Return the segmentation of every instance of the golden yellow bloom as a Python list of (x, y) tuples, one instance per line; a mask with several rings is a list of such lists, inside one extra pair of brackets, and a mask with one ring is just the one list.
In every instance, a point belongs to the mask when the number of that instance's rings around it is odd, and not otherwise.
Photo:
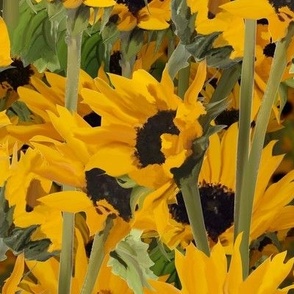
[(148, 2), (147, 7), (144, 0), (132, 0), (128, 1), (118, 0), (112, 12), (112, 17), (116, 24), (119, 30), (124, 31), (130, 31), (137, 26), (142, 29), (149, 30), (161, 30), (169, 28), (169, 22), (171, 15), (170, 4), (170, 0), (157, 0), (145, 1)]
[(10, 57), (10, 41), (7, 28), (5, 23), (2, 17), (0, 17), (0, 29), (1, 35), (0, 54), (0, 67), (4, 67), (9, 66), (12, 62), (11, 58)]
[(195, 28), (198, 34), (206, 35), (210, 34), (214, 32), (219, 32), (221, 33), (214, 43), (214, 47), (222, 47), (227, 45), (231, 45), (234, 49), (230, 56), (232, 59), (239, 58), (243, 56), (244, 39), (244, 24), (243, 20), (239, 17), (222, 10), (217, 7), (211, 7), (214, 5), (210, 3), (220, 3), (220, 1), (197, 0), (197, 1), (192, 0), (188, 0), (187, 3), (190, 8), (192, 13), (196, 13)]
[[(284, 263), (286, 252), (280, 253), (273, 257), (266, 260), (243, 281), (242, 274), (242, 266), (239, 248), (241, 240), (241, 235), (239, 235), (235, 243), (229, 269), (227, 271), (227, 260), (224, 249), (220, 243), (216, 244), (211, 251), (210, 257), (206, 256), (203, 252), (199, 250), (192, 244), (187, 247), (185, 255), (176, 250), (176, 266), (182, 286), (181, 293), (184, 294), (197, 293), (201, 294), (212, 293), (234, 293), (238, 294), (255, 293), (265, 294), (272, 293), (280, 293), (278, 289), (280, 285), (289, 273), (292, 267), (294, 262), (293, 258)], [(289, 289), (294, 288), (294, 286), (291, 286), (286, 289), (281, 289), (282, 293), (287, 293)]]
[(287, 29), (289, 25), (293, 20), (294, 16), (294, 7), (292, 1), (265, 0), (248, 1), (244, 0), (237, 0), (226, 3), (220, 7), (223, 9), (231, 13), (231, 15), (238, 16), (243, 18), (254, 19), (260, 19), (264, 18), (268, 19), (269, 23), (269, 30), (271, 34), (273, 42), (275, 42), (281, 39), (286, 35)]
[[(62, 0), (64, 7), (68, 9), (72, 9), (77, 8), (81, 5), (84, 4), (88, 6), (95, 7), (110, 7), (116, 4), (116, 1), (112, 0)], [(48, 0), (48, 2), (53, 2), (56, 0)], [(39, 2), (42, 0), (37, 0), (35, 1)]]
[[(224, 133), (221, 139), (216, 134), (210, 137), (210, 144), (207, 150), (201, 170), (198, 183), (207, 233), (211, 240), (216, 242), (219, 237), (224, 246), (231, 246), (233, 241), (234, 202), (238, 127), (236, 122)], [(272, 156), (274, 141), (268, 144), (263, 150), (255, 193), (250, 236), (252, 241), (265, 233), (294, 227), (293, 212), (294, 214), (294, 205), (288, 205), (293, 198), (294, 184), (294, 171), (290, 172), (276, 183), (270, 184), (271, 177), (283, 158), (282, 155)], [(145, 228), (145, 232), (157, 232), (163, 242), (173, 249), (179, 244), (185, 247), (192, 239), (191, 230), (188, 226), (189, 222), (182, 196), (175, 184), (170, 181), (147, 196), (142, 206), (135, 213), (134, 227)]]
[[(112, 176), (121, 176), (127, 174), (139, 184), (148, 187), (158, 187), (173, 178), (170, 168), (179, 167), (191, 153), (191, 145), (193, 140), (202, 135), (202, 129), (197, 120), (205, 111), (201, 103), (197, 101), (197, 97), (202, 87), (205, 77), (205, 64), (202, 62), (197, 76), (185, 95), (184, 101), (174, 93), (174, 86), (166, 70), (160, 83), (149, 74), (142, 70), (135, 71), (131, 79), (109, 74), (113, 88), (100, 79), (96, 79), (96, 85), (100, 92), (87, 89), (82, 90), (84, 101), (97, 113), (103, 117), (101, 127), (76, 131), (76, 136), (84, 142), (96, 146), (97, 153), (91, 159), (86, 167), (87, 171), (97, 166)], [(113, 162), (118, 162), (114, 166)]]

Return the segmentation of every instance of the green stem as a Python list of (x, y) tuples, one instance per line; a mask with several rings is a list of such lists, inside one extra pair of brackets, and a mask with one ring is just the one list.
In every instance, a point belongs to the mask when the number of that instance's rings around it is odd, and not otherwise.
[(190, 70), (190, 61), (189, 64), (187, 67), (181, 69), (178, 74), (178, 96), (182, 98), (183, 99), (186, 92), (189, 86)]
[[(82, 32), (75, 34), (73, 32), (75, 22), (77, 13), (77, 9), (67, 9), (67, 50), (68, 54), (67, 69), (67, 75), (65, 97), (65, 104), (66, 108), (73, 112), (77, 110), (79, 77), (81, 56), (81, 48)], [(60, 260), (58, 293), (67, 294), (71, 294), (71, 281), (73, 270), (73, 259), (74, 237), (74, 227), (75, 225), (73, 213), (63, 212), (62, 246)], [(75, 188), (64, 185), (62, 190), (72, 190)]]
[(71, 280), (73, 268), (73, 251), (74, 243), (73, 245), (74, 235), (74, 213), (63, 212), (63, 217), (62, 248), (60, 256), (59, 281), (58, 279), (58, 293), (63, 294), (71, 294)]
[(104, 251), (104, 245), (107, 238), (111, 229), (113, 226), (113, 220), (111, 216), (107, 217), (106, 222), (104, 230), (95, 234), (94, 240), (92, 248), (86, 275), (83, 286), (82, 287), (81, 294), (89, 294), (93, 293), (93, 291), (103, 260), (105, 256)]
[[(249, 157), (250, 135), (251, 113), (254, 85), (254, 74), (255, 52), (256, 28), (256, 20), (245, 20), (245, 39), (244, 56), (242, 65), (241, 76), (240, 98), (239, 117), (239, 133), (238, 138), (237, 159), (236, 180), (235, 203), (235, 213), (234, 217), (235, 223), (235, 240), (239, 233), (243, 231), (244, 228), (239, 226), (240, 218), (245, 216), (240, 213), (243, 209), (243, 206), (246, 199), (242, 199), (241, 196), (242, 182), (244, 170), (243, 168), (247, 162)], [(248, 247), (243, 254), (248, 254)], [(247, 212), (250, 214), (246, 217), (251, 217), (251, 212)], [(244, 257), (244, 264), (246, 259), (245, 257)]]
[(209, 257), (210, 253), (207, 237), (204, 221), (199, 189), (197, 183), (197, 176), (196, 178), (193, 172), (189, 177), (180, 179), (180, 185), (182, 194), (187, 212), (193, 235), (197, 248), (203, 252)]
[(287, 49), (294, 34), (294, 23), (290, 23), (286, 37), (277, 43), (268, 81), (262, 103), (257, 117), (255, 130), (248, 162), (245, 166), (244, 170), (241, 193), (240, 197), (241, 197), (242, 202), (239, 206), (243, 208), (240, 210), (239, 225), (238, 232), (243, 232), (243, 237), (240, 249), (242, 259), (245, 264), (243, 275), (244, 280), (248, 276), (249, 270), (249, 258), (248, 253), (250, 234), (251, 216), (254, 196), (259, 166), (264, 143), (265, 136), (271, 112), (278, 90), (281, 79), (287, 65)]
[(78, 96), (79, 76), (80, 72), (81, 56), (81, 48), (82, 36), (83, 32), (74, 33), (73, 31), (74, 25), (76, 18), (77, 9), (68, 9), (67, 28), (67, 49), (68, 47), (67, 54), (68, 54), (67, 59), (67, 73), (66, 94), (65, 104), (66, 108), (72, 111), (77, 111)]
[(17, 25), (19, 20), (19, 0), (3, 0), (3, 19), (4, 19), (9, 31), (10, 38), (12, 41), (13, 32)]

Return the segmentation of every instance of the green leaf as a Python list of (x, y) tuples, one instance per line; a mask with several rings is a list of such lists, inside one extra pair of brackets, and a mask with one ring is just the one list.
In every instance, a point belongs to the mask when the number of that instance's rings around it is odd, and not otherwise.
[(130, 60), (133, 58), (135, 58), (138, 52), (139, 52), (143, 45), (144, 39), (144, 31), (140, 29), (134, 29), (130, 35), (128, 40), (125, 43), (125, 39), (122, 43), (122, 52), (124, 59), (129, 61)]
[(141, 237), (142, 231), (136, 230), (132, 230), (130, 234), (117, 244), (115, 251), (109, 261), (107, 265), (112, 267), (112, 272), (117, 275), (118, 275), (126, 281), (129, 287), (133, 290), (135, 294), (143, 294), (143, 287), (151, 288), (147, 281), (149, 279), (155, 279), (157, 278), (149, 268), (154, 264), (150, 258), (148, 254), (148, 245), (142, 242)]

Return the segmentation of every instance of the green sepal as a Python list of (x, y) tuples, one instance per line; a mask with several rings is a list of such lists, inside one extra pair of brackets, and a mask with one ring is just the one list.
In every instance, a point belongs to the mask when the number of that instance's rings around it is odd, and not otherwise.
[(75, 19), (72, 25), (71, 31), (71, 35), (76, 36), (82, 33), (87, 27), (89, 23), (90, 11), (88, 6), (81, 5), (77, 10)]
[(47, 250), (51, 244), (51, 243), (50, 239), (46, 238), (43, 239), (34, 241), (31, 241), (27, 243), (25, 248), (24, 249), (24, 255), (26, 259), (30, 260), (45, 261), (54, 256), (58, 256), (59, 255), (59, 251), (48, 252)]
[(135, 186), (132, 190), (130, 198), (130, 205), (132, 214), (132, 216), (138, 207), (140, 209), (143, 205), (144, 200), (152, 191), (152, 189), (146, 187), (140, 186)]
[(122, 50), (123, 58), (128, 61), (136, 57), (137, 53), (139, 52), (143, 45), (144, 39), (144, 31), (140, 29), (134, 29), (131, 33), (128, 39), (129, 40), (124, 40), (122, 43)]
[(178, 186), (180, 187), (181, 180), (189, 177), (192, 173), (198, 178), (204, 155), (209, 144), (209, 137), (215, 133), (219, 132), (221, 130), (226, 126), (222, 125), (218, 125), (214, 126), (210, 124), (217, 116), (227, 108), (228, 104), (227, 98), (213, 103), (209, 103), (206, 107), (206, 114), (200, 117), (199, 120), (203, 130), (203, 135), (193, 141), (192, 146), (192, 153), (179, 168), (172, 168), (171, 171)]
[(110, 17), (113, 9), (113, 7), (105, 7), (103, 10), (103, 15), (102, 15), (100, 31), (101, 32), (103, 31), (105, 27), (109, 22)]
[(119, 38), (120, 34), (119, 30), (118, 30), (116, 25), (112, 23), (108, 23), (105, 27), (101, 33), (103, 41), (106, 45), (111, 45), (115, 43)]
[(8, 202), (5, 198), (5, 186), (0, 188), (0, 236), (1, 238), (9, 236), (8, 235), (9, 230), (12, 225), (13, 221), (13, 217), (14, 207), (9, 207)]
[(187, 51), (186, 47), (182, 44), (179, 44), (173, 52), (168, 61), (166, 66), (168, 70), (169, 74), (172, 79), (174, 79), (176, 75), (181, 69), (186, 67), (189, 65), (188, 60), (191, 56), (191, 53)]
[(111, 255), (108, 265), (112, 267), (112, 272), (120, 277), (126, 281), (129, 287), (133, 290), (135, 294), (143, 294), (143, 289), (144, 287), (152, 289), (148, 282), (147, 283), (148, 279), (154, 279), (158, 278), (154, 274), (149, 268), (154, 264), (150, 258), (148, 254), (148, 244), (142, 242), (141, 237), (142, 231), (133, 229), (130, 234), (118, 243), (114, 251)]
[(186, 0), (173, 0), (171, 4), (171, 8), (172, 14), (171, 18), (175, 27), (175, 33), (180, 39), (183, 44), (187, 45), (191, 43), (196, 33), (195, 30), (195, 22), (196, 16), (195, 14), (191, 14), (191, 10), (190, 9), (187, 5)]

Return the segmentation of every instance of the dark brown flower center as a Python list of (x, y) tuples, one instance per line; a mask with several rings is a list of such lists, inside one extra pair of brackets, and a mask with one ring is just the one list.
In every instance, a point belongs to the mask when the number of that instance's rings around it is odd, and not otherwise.
[(176, 111), (169, 110), (165, 111), (160, 111), (155, 115), (149, 118), (148, 119), (143, 126), (137, 129), (137, 135), (135, 149), (136, 147), (135, 156), (139, 161), (141, 169), (151, 164), (163, 164), (165, 161), (165, 157), (161, 150), (162, 144), (161, 139), (161, 135), (166, 133), (168, 134), (179, 135), (179, 130), (175, 125), (173, 121), (176, 115)]
[(19, 86), (21, 86), (29, 84), (30, 78), (34, 73), (34, 71), (32, 70), (30, 65), (24, 67), (23, 63), (21, 60), (15, 59), (11, 64), (12, 68), (9, 68), (1, 72), (0, 73), (0, 84), (4, 83), (6, 82), (12, 89), (16, 91)]
[(110, 73), (116, 74), (118, 75), (122, 75), (122, 69), (120, 63), (121, 57), (121, 53), (120, 51), (116, 51), (112, 53), (110, 57), (109, 69)]
[(130, 197), (131, 193), (131, 189), (122, 188), (117, 182), (116, 178), (109, 176), (102, 170), (98, 168), (94, 168), (85, 172), (86, 180), (86, 184), (87, 194), (91, 199), (95, 203), (100, 200), (104, 199), (112, 205), (119, 213), (122, 218), (127, 221), (131, 218)]
[(273, 57), (275, 52), (276, 46), (276, 44), (274, 43), (269, 43), (264, 47), (263, 52), (263, 54), (267, 57)]
[(288, 7), (290, 10), (294, 11), (294, 1), (292, 0), (269, 0), (269, 2), (275, 9), (277, 12), (280, 8), (284, 7)]
[(233, 109), (227, 109), (220, 113), (215, 120), (216, 124), (220, 125), (224, 125), (228, 126), (225, 128), (227, 128), (239, 120), (239, 110), (235, 109), (231, 108)]
[[(143, 0), (117, 0), (115, 1), (119, 4), (125, 4), (128, 8), (130, 12), (134, 15), (140, 10), (146, 6), (145, 1)], [(151, 0), (147, 0), (147, 3), (151, 2)]]
[[(199, 188), (204, 219), (205, 224), (208, 235), (213, 241), (217, 241), (219, 235), (226, 231), (233, 223), (234, 207), (234, 192), (229, 189), (225, 186), (220, 184), (216, 185), (204, 183)], [(178, 192), (177, 197), (177, 204), (173, 204), (169, 206), (170, 213), (175, 220), (181, 223), (185, 224), (189, 224), (189, 221), (184, 202), (182, 194)]]

